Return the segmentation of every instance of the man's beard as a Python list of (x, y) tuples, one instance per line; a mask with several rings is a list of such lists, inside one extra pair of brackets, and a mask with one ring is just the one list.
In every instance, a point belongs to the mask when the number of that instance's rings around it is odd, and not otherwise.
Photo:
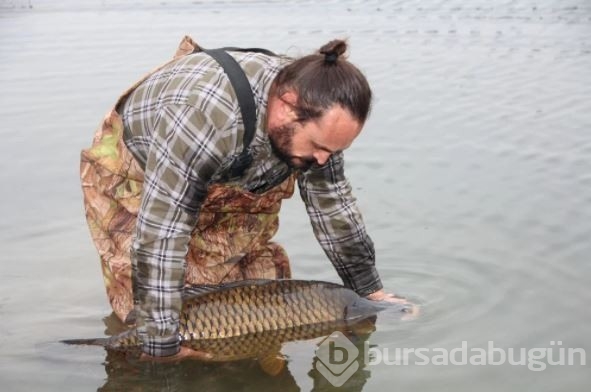
[(293, 145), (293, 138), (296, 131), (296, 126), (292, 123), (268, 130), (268, 134), (273, 153), (281, 160), (293, 169), (297, 169), (302, 171), (306, 171), (317, 162), (314, 158), (307, 158), (295, 157), (292, 155)]

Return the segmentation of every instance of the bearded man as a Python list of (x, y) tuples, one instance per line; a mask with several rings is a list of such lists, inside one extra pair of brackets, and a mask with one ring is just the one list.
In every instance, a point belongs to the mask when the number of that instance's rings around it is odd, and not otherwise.
[(251, 88), (256, 116), (254, 136), (246, 134), (245, 116), (234, 88), (223, 66), (186, 36), (174, 60), (153, 71), (124, 93), (95, 134), (92, 147), (82, 152), (81, 173), (86, 213), (92, 236), (100, 255), (107, 292), (115, 314), (123, 321), (134, 307), (145, 359), (176, 359), (202, 355), (179, 345), (178, 326), (182, 289), (187, 284), (214, 284), (245, 279), (285, 279), (291, 277), (288, 257), (281, 246), (271, 241), (278, 228), (278, 216), (281, 200), (292, 195), (296, 180), (317, 239), (345, 285), (363, 296), (376, 300), (393, 300), (393, 296), (384, 293), (375, 264), (374, 246), (367, 233), (344, 172), (343, 152), (360, 133), (370, 111), (372, 92), (364, 75), (344, 57), (348, 45), (342, 40), (331, 41), (315, 53), (296, 59), (262, 52), (226, 50), (242, 71)]

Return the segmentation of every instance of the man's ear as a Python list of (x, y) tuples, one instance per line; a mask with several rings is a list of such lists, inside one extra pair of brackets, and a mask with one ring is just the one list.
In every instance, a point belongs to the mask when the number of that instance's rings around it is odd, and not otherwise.
[(298, 95), (295, 91), (291, 90), (288, 90), (282, 94), (280, 98), (292, 106), (296, 106), (297, 104), (298, 99)]
[(282, 105), (282, 109), (287, 117), (293, 120), (297, 118), (298, 116), (295, 109), (297, 106), (298, 98), (298, 94), (292, 90), (289, 90), (281, 95), (280, 100)]

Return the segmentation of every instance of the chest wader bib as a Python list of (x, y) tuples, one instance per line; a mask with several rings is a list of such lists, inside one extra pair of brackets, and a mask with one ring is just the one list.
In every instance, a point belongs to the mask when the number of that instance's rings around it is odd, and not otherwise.
[[(185, 283), (190, 284), (212, 284), (247, 279), (283, 279), (291, 277), (289, 262), (286, 252), (280, 245), (270, 241), (278, 229), (278, 214), (282, 199), (291, 197), (294, 190), (293, 174), (281, 184), (261, 194), (254, 194), (234, 186), (214, 184), (209, 187), (207, 196), (200, 210), (198, 222), (192, 234), (186, 259)], [(108, 112), (94, 136), (91, 147), (82, 151), (80, 171), (86, 217), (93, 241), (99, 253), (105, 285), (110, 304), (118, 318), (123, 321), (133, 308), (130, 253), (142, 192), (144, 177), (143, 169), (125, 145), (122, 119), (115, 109), (150, 73), (132, 86), (121, 96), (112, 110)], [(184, 37), (172, 61), (201, 49), (190, 37)]]

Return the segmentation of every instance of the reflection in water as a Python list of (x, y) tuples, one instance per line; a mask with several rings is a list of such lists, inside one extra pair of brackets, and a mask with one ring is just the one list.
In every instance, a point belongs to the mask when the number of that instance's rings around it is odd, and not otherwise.
[(210, 391), (247, 390), (260, 390), (275, 391), (280, 389), (287, 392), (300, 390), (294, 378), (286, 367), (278, 376), (272, 376), (263, 372), (256, 360), (246, 360), (223, 363), (208, 363), (193, 361), (184, 361), (178, 364), (166, 364), (140, 363), (126, 359), (122, 353), (112, 352), (107, 352), (105, 363), (105, 369), (107, 376), (106, 383), (97, 391), (182, 391), (195, 390)]
[[(264, 372), (257, 360), (253, 359), (219, 363), (186, 360), (175, 364), (161, 364), (141, 362), (125, 353), (106, 350), (104, 365), (107, 377), (104, 384), (97, 391), (184, 391), (201, 390), (210, 391), (247, 390), (288, 392), (302, 390), (290, 370), (289, 363), (293, 360), (288, 357), (288, 365), (275, 377)], [(375, 329), (377, 318), (375, 316), (348, 327), (341, 331), (358, 349), (359, 353), (356, 359), (359, 365), (357, 371), (339, 388), (334, 387), (316, 368), (318, 357), (309, 358), (310, 369), (307, 373), (313, 383), (313, 391), (361, 391), (370, 376), (370, 371), (364, 367), (363, 346)], [(110, 335), (118, 334), (128, 329), (113, 313), (103, 319), (106, 327), (105, 334)], [(320, 337), (309, 342), (315, 345), (322, 343), (324, 338)]]
[(355, 360), (359, 365), (357, 369), (343, 385), (338, 387), (338, 388), (331, 384), (317, 369), (317, 364), (319, 360), (317, 356), (313, 357), (311, 370), (307, 373), (313, 380), (313, 387), (312, 391), (345, 391), (352, 392), (361, 391), (369, 378), (371, 374), (364, 361), (364, 343), (368, 340), (371, 333), (367, 333), (360, 335), (347, 335), (349, 338), (358, 349), (358, 354)]

